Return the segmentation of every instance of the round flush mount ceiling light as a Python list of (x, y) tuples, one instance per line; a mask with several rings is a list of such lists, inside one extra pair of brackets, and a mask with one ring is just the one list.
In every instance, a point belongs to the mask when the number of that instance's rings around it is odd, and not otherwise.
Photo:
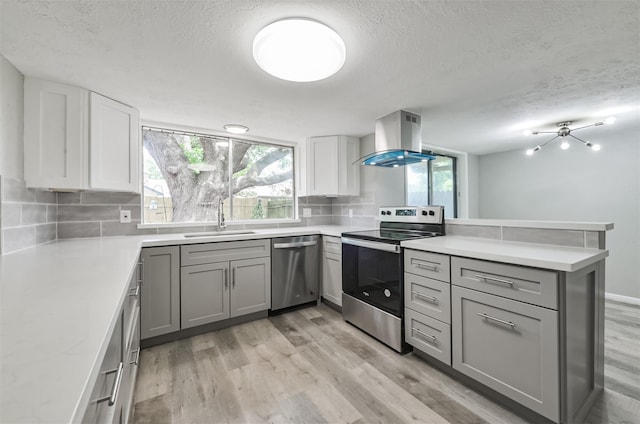
[(346, 48), (342, 39), (335, 31), (323, 24), (309, 19), (297, 18), (290, 18), (277, 21), (263, 28), (256, 36), (253, 43), (253, 55), (256, 62), (264, 71), (278, 78), (295, 82), (310, 82), (325, 79), (339, 71), (345, 63), (346, 57)]
[(227, 124), (223, 126), (225, 127), (224, 128), (227, 132), (235, 134), (242, 134), (246, 133), (249, 129), (249, 128), (243, 125), (237, 124)]

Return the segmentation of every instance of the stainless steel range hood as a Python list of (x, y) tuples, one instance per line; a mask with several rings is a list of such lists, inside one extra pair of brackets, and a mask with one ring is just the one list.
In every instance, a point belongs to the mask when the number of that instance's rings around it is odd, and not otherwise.
[(366, 165), (386, 167), (397, 167), (419, 162), (436, 159), (431, 155), (423, 154), (421, 146), (421, 117), (416, 114), (402, 110), (399, 110), (376, 120), (375, 127), (375, 152), (365, 156), (357, 161), (362, 165)]

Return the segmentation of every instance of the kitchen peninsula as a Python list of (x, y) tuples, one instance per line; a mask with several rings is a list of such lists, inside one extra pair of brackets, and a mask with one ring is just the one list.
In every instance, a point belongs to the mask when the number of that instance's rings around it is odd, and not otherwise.
[[(252, 234), (247, 234), (186, 238), (182, 234), (61, 240), (0, 257), (0, 275), (2, 294), (2, 422), (79, 422), (90, 400), (90, 390), (97, 377), (98, 369), (129, 288), (129, 282), (136, 269), (140, 249), (146, 247), (245, 240), (295, 235), (317, 234), (335, 237), (352, 228), (337, 226), (322, 226), (257, 230)], [(488, 231), (481, 224), (492, 228), (496, 222), (447, 223), (448, 234), (467, 232), (466, 236), (447, 236), (421, 241), (406, 242), (404, 248), (436, 252), (456, 258), (474, 258), (481, 261), (547, 269), (557, 273), (559, 286), (557, 303), (559, 348), (556, 358), (560, 374), (567, 365), (567, 355), (577, 355), (584, 359), (580, 366), (591, 364), (588, 384), (595, 397), (602, 382), (603, 259), (609, 254), (604, 245), (604, 232), (613, 228), (612, 224), (507, 222), (502, 220), (499, 234), (511, 234), (506, 228), (517, 228), (521, 237), (525, 229), (533, 230), (530, 237), (544, 230), (570, 236), (572, 241), (582, 236), (583, 245), (571, 247), (473, 237), (468, 234)], [(580, 388), (569, 379), (560, 378), (558, 390), (562, 393), (556, 415), (551, 419), (557, 422), (571, 422), (581, 417), (568, 415), (566, 411), (576, 411), (588, 403), (570, 404), (578, 396), (566, 392), (567, 388)], [(566, 332), (581, 315), (571, 315), (581, 302), (590, 309), (581, 311), (582, 315), (592, 318), (594, 336), (586, 340)], [(590, 298), (567, 291), (574, 287), (587, 287)], [(584, 269), (591, 270), (581, 282), (569, 277)], [(562, 237), (551, 238), (557, 243)]]

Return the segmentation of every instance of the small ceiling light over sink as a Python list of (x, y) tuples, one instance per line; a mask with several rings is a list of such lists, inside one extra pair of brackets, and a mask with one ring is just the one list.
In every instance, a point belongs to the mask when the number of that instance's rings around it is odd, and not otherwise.
[(310, 82), (325, 79), (339, 71), (345, 62), (346, 58), (346, 48), (342, 39), (335, 31), (323, 24), (309, 19), (299, 18), (287, 18), (273, 23), (263, 28), (256, 36), (253, 43), (253, 56), (258, 65), (266, 72), (278, 78), (295, 82)]
[(248, 132), (249, 128), (243, 125), (235, 124), (226, 124), (225, 126), (224, 124), (224, 129), (228, 132), (234, 134), (244, 134), (244, 133)]

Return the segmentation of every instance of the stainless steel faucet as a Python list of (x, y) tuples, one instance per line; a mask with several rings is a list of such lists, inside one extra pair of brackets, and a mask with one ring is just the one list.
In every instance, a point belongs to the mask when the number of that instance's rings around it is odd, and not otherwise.
[(219, 204), (217, 216), (217, 231), (221, 231), (225, 229), (226, 227), (225, 219), (223, 209), (224, 204), (221, 198), (219, 200)]

